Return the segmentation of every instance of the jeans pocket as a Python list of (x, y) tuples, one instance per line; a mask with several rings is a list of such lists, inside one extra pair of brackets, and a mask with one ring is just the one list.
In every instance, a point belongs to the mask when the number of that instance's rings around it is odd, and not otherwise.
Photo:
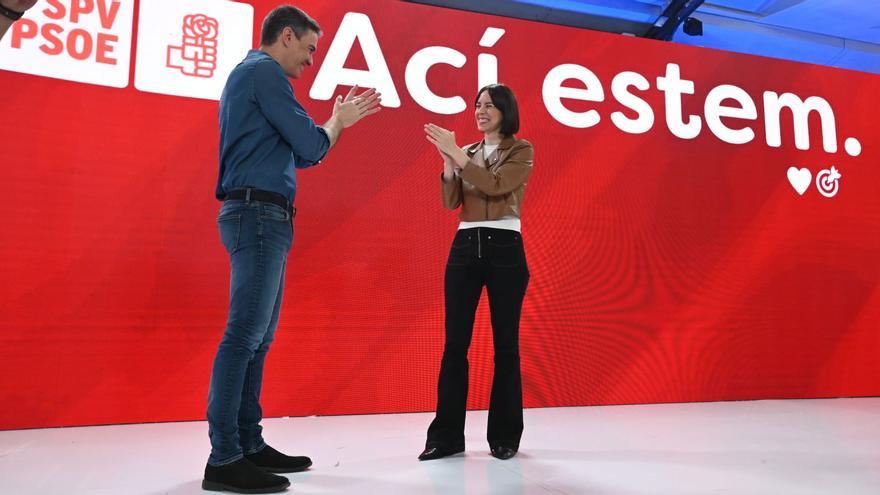
[(238, 249), (241, 230), (241, 214), (228, 214), (218, 217), (217, 221), (220, 234), (221, 241), (229, 254), (233, 253)]
[(452, 244), (447, 261), (447, 265), (452, 266), (461, 266), (467, 264), (471, 245), (471, 235), (457, 235)]
[(264, 220), (272, 220), (288, 222), (290, 221), (290, 216), (288, 212), (279, 206), (270, 203), (268, 204), (264, 204), (260, 210), (260, 218)]
[(496, 238), (489, 238), (488, 242), (489, 250), (488, 257), (491, 266), (504, 268), (522, 266), (525, 262), (525, 255), (522, 240), (518, 233), (513, 233), (513, 235), (496, 236)]

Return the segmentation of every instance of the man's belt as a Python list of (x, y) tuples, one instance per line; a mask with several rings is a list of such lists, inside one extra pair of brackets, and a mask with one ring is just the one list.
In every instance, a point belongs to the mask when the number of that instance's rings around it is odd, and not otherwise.
[(283, 195), (274, 192), (251, 188), (237, 189), (228, 191), (223, 199), (226, 200), (234, 200), (257, 201), (270, 203), (278, 206), (290, 213), (291, 217), (295, 216), (296, 212), (296, 208), (291, 205)]

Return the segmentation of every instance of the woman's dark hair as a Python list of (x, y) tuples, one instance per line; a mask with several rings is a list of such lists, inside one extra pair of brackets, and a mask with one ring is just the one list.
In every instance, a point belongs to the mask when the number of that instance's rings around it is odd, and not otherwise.
[(271, 45), (277, 41), (281, 33), (285, 27), (289, 27), (293, 30), (298, 40), (309, 31), (313, 31), (317, 34), (321, 35), (321, 30), (317, 22), (302, 10), (296, 7), (288, 5), (283, 5), (272, 10), (265, 18), (262, 25), (261, 40), (261, 45), (266, 46)]
[(491, 84), (479, 89), (474, 103), (475, 107), (483, 92), (488, 92), (493, 105), (502, 113), (502, 119), (499, 133), (506, 136), (511, 136), (519, 131), (520, 122), (517, 102), (513, 93), (509, 87), (503, 84)]

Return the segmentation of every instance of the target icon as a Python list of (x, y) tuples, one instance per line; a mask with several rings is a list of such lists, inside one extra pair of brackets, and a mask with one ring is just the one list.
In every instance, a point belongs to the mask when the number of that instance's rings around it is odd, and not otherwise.
[(829, 198), (833, 197), (838, 193), (839, 187), (839, 182), (842, 176), (836, 167), (832, 166), (831, 168), (820, 171), (816, 176), (816, 186), (820, 193), (825, 197)]

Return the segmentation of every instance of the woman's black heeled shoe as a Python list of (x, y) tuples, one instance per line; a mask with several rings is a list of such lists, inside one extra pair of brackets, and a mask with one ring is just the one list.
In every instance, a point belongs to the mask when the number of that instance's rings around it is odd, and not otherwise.
[(459, 453), (464, 452), (464, 447), (456, 448), (448, 448), (441, 446), (431, 446), (426, 448), (418, 457), (419, 461), (433, 460), (438, 459)]
[(494, 446), (490, 450), (492, 456), (501, 460), (506, 460), (511, 458), (515, 456), (518, 450), (508, 447), (504, 446)]

